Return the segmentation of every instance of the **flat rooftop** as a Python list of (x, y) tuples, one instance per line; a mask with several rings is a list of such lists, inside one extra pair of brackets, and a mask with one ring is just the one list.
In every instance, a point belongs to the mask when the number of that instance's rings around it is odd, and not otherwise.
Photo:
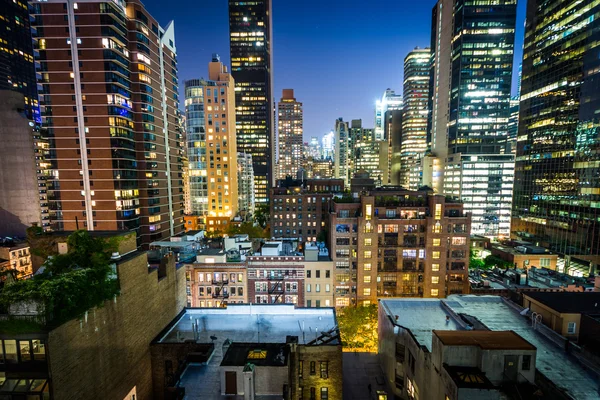
[[(337, 326), (334, 308), (296, 308), (292, 305), (257, 305), (233, 304), (223, 308), (188, 308), (159, 339), (159, 343), (178, 342), (185, 340), (196, 340), (200, 342), (211, 342), (211, 335), (217, 341), (228, 339), (233, 342), (246, 343), (286, 343), (286, 336), (298, 336), (298, 344), (304, 344), (313, 340), (323, 332), (327, 332)], [(199, 330), (195, 333), (191, 324), (197, 324)], [(334, 345), (340, 343), (337, 339), (329, 343)]]
[(462, 329), (452, 317), (447, 321), (446, 316), (451, 317), (450, 313), (442, 307), (442, 302), (438, 299), (427, 299), (407, 298), (405, 299), (383, 299), (379, 302), (385, 309), (387, 314), (393, 319), (397, 316), (396, 324), (409, 329), (419, 344), (427, 348), (431, 353), (433, 330), (458, 330)]
[(450, 322), (446, 326), (445, 315), (449, 315), (444, 306), (450, 309), (457, 314), (465, 314), (476, 318), (491, 331), (513, 331), (537, 349), (536, 368), (558, 387), (575, 399), (598, 399), (600, 395), (600, 386), (596, 376), (583, 367), (575, 358), (532, 328), (529, 318), (521, 315), (503, 299), (498, 296), (452, 295), (445, 299), (388, 299), (379, 301), (385, 308), (387, 314), (393, 316), (398, 314), (397, 324), (410, 330), (421, 345), (425, 345), (430, 352), (432, 332), (427, 333), (427, 329), (434, 330), (461, 330), (460, 326), (455, 323), (452, 317)]
[(222, 249), (206, 248), (205, 249), (201, 249), (198, 253), (198, 255), (224, 255), (225, 253), (226, 252)]
[(263, 248), (277, 248), (282, 244), (272, 243), (267, 243), (263, 245)]
[(287, 366), (287, 362), (289, 349), (285, 343), (232, 343), (227, 350), (220, 365), (223, 366), (245, 366), (248, 362), (258, 366), (266, 366), (283, 367)]
[(476, 346), (486, 350), (536, 350), (535, 346), (528, 342), (513, 331), (444, 331), (434, 330), (433, 334), (438, 337), (442, 344), (449, 346)]

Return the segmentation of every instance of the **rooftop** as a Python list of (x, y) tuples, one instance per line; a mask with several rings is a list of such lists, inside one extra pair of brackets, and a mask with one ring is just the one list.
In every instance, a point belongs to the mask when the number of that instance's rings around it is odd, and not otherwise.
[(474, 367), (454, 366), (450, 366), (445, 364), (444, 368), (455, 383), (458, 388), (470, 388), (491, 389), (495, 388), (493, 384), (479, 368)]
[(509, 305), (504, 299), (498, 296), (452, 295), (445, 300), (437, 299), (400, 299), (380, 300), (390, 316), (399, 315), (397, 324), (410, 330), (421, 345), (425, 345), (430, 352), (432, 332), (427, 333), (427, 329), (434, 330), (458, 330), (463, 329), (452, 319), (446, 326), (445, 315), (449, 315), (447, 309), (456, 314), (464, 314), (477, 318), (484, 326), (493, 331), (502, 331), (511, 330), (537, 348), (536, 367), (542, 373), (558, 387), (568, 393), (574, 399), (598, 399), (599, 389), (597, 378), (581, 365), (576, 359), (532, 328), (529, 319), (519, 314), (518, 310)]
[(198, 253), (198, 255), (224, 255), (225, 253), (223, 249), (207, 248), (203, 249), (201, 249)]
[(272, 366), (279, 367), (286, 366), (289, 350), (285, 343), (232, 343), (227, 350), (220, 365), (223, 366), (244, 366), (249, 362), (259, 367), (264, 366)]
[[(252, 305), (232, 304), (224, 308), (188, 308), (159, 339), (160, 343), (171, 342), (177, 342), (184, 339), (197, 340), (201, 342), (211, 342), (211, 336), (216, 337), (218, 341), (228, 339), (233, 342), (248, 343), (286, 343), (287, 336), (298, 336), (298, 344), (305, 344), (337, 326), (334, 308), (296, 308), (292, 305)], [(198, 332), (195, 334), (192, 328), (192, 323), (199, 324)], [(337, 339), (330, 344), (339, 344)]]
[(449, 346), (477, 346), (484, 350), (536, 350), (535, 346), (531, 344), (513, 331), (444, 331), (434, 330), (433, 334), (438, 337), (443, 344)]
[(277, 248), (282, 244), (272, 243), (265, 243), (263, 246), (263, 248)]
[(556, 311), (560, 313), (574, 313), (578, 314), (585, 313), (600, 313), (600, 292), (524, 292), (523, 295), (538, 301)]

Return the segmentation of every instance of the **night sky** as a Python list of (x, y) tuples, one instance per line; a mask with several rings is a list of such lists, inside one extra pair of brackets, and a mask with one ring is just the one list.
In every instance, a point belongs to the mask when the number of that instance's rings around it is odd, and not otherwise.
[[(407, 53), (415, 47), (428, 47), (430, 43), (431, 10), (436, 0), (377, 0), (368, 5), (364, 0), (273, 0), (273, 39), (274, 100), (279, 101), (283, 88), (294, 88), (297, 100), (304, 103), (304, 137), (306, 142), (311, 136), (321, 136), (333, 128), (336, 117), (342, 117), (346, 120), (363, 119), (363, 127), (373, 127), (375, 101), (380, 98), (387, 87), (402, 93), (403, 60)], [(229, 66), (229, 54), (227, 0), (178, 0), (171, 3), (161, 0), (142, 0), (149, 12), (164, 26), (171, 20), (175, 21), (179, 74), (182, 99), (184, 80), (207, 76), (207, 65), (213, 53), (218, 53), (225, 64)], [(512, 93), (516, 92), (516, 71), (522, 57), (523, 28), (526, 0), (519, 0), (516, 40), (515, 70)]]

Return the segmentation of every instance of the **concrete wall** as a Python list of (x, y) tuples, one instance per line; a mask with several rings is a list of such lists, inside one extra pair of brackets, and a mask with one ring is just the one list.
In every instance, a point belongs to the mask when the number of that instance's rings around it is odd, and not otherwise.
[(140, 253), (137, 257), (118, 263), (118, 273), (122, 293), (113, 301), (106, 301), (103, 307), (90, 310), (86, 317), (70, 321), (50, 332), (48, 347), (51, 375), (54, 387), (54, 398), (63, 400), (90, 399), (122, 399), (135, 387), (139, 400), (152, 399), (152, 380), (150, 343), (163, 328), (183, 309), (185, 302), (185, 268), (176, 269), (172, 257), (168, 265), (167, 276), (158, 281), (157, 271), (148, 273), (146, 253)]
[[(320, 307), (334, 307), (335, 305), (334, 299), (335, 287), (335, 269), (332, 261), (320, 262), (305, 262), (305, 280), (304, 284), (305, 292), (305, 300), (303, 306), (308, 306), (308, 302), (310, 299), (310, 307), (315, 307), (318, 299), (320, 302)], [(320, 270), (320, 278), (316, 278), (316, 271)], [(316, 285), (319, 284), (320, 291), (316, 292)], [(308, 285), (310, 284), (311, 291), (308, 293)], [(326, 271), (329, 271), (329, 277), (328, 279)], [(308, 278), (308, 270), (311, 276), (312, 277)], [(329, 285), (329, 291), (327, 291), (327, 285)], [(326, 304), (328, 300), (330, 304)]]
[(39, 198), (39, 192), (36, 168), (33, 132), (28, 119), (20, 113), (18, 109), (24, 109), (24, 99), (22, 94), (11, 91), (0, 91), (0, 236), (25, 236), (26, 229), (34, 223), (41, 227), (41, 212)]
[[(559, 334), (569, 339), (578, 340), (581, 322), (581, 314), (562, 314), (539, 302), (531, 298), (524, 294), (523, 303), (524, 308), (529, 308), (531, 312), (535, 312), (542, 315), (542, 323)], [(576, 325), (576, 329), (574, 334), (568, 334), (568, 324), (573, 321)]]

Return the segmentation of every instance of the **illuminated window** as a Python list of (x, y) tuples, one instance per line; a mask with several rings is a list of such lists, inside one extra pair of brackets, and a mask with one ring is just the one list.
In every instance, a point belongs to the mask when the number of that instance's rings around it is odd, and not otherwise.
[(465, 245), (466, 243), (466, 237), (453, 237), (452, 240), (452, 245)]
[(371, 276), (367, 275), (365, 275), (364, 278), (364, 283), (371, 283)]
[(439, 292), (438, 289), (431, 289), (431, 296), (433, 297), (437, 297)]
[(431, 283), (434, 284), (438, 284), (439, 282), (439, 277), (437, 276), (433, 276), (431, 280)]
[(363, 267), (363, 270), (366, 271), (371, 271), (372, 267), (372, 264), (370, 263), (365, 263)]
[(371, 289), (369, 288), (364, 288), (363, 291), (363, 295), (366, 296), (370, 296), (371, 294)]
[(439, 259), (440, 257), (440, 252), (438, 251), (433, 251), (432, 254), (432, 258), (435, 259)]
[(436, 204), (435, 207), (435, 219), (437, 220), (441, 219), (442, 209), (442, 205), (440, 204)]
[(439, 264), (432, 264), (432, 271), (436, 272), (439, 271)]
[(372, 206), (371, 204), (367, 204), (366, 207), (365, 216), (366, 220), (370, 220), (372, 215)]
[(364, 241), (364, 245), (367, 246), (371, 246), (372, 243), (372, 239), (370, 238), (365, 238)]
[(247, 359), (265, 359), (267, 354), (267, 351), (265, 350), (250, 350), (248, 354)]
[(433, 241), (433, 246), (440, 246), (441, 243), (441, 239), (437, 238), (434, 238)]
[(372, 252), (370, 251), (364, 251), (364, 258), (366, 259), (370, 259), (372, 256)]
[(438, 221), (433, 227), (433, 233), (441, 233), (442, 231), (442, 227), (440, 223)]

